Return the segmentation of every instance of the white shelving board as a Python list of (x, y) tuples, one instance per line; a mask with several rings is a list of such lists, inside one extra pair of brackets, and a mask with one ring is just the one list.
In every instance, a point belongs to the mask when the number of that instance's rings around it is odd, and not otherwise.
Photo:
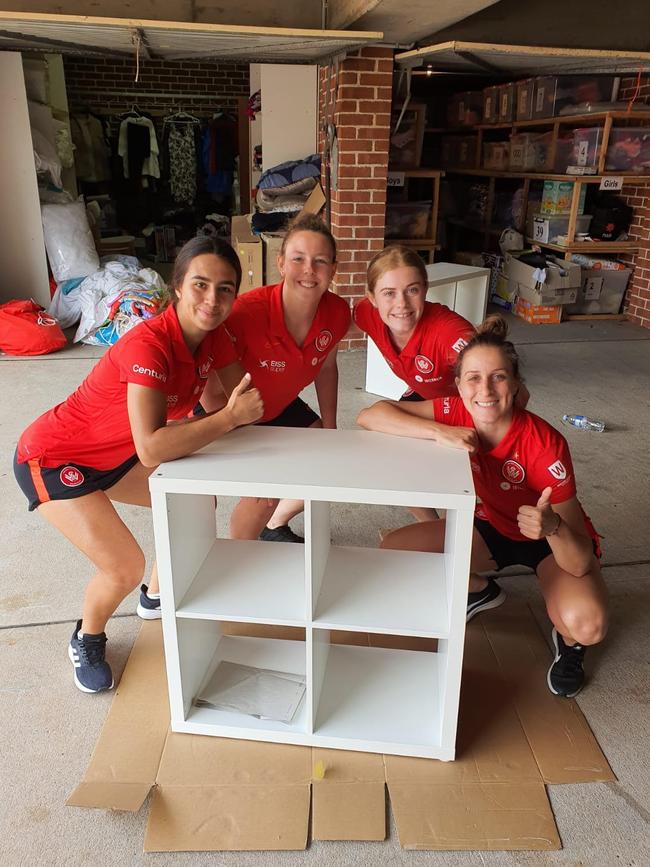
[[(490, 269), (442, 262), (427, 265), (427, 301), (443, 303), (476, 326), (485, 318), (487, 307)], [(368, 338), (365, 391), (393, 400), (398, 400), (407, 388), (406, 384), (390, 369), (373, 340)]]
[[(454, 757), (473, 517), (475, 499), (467, 453), (430, 443), (369, 432), (248, 427), (230, 433), (193, 456), (161, 465), (150, 478), (172, 725), (174, 731), (447, 759)], [(445, 552), (434, 554), (339, 546), (330, 537), (330, 503), (426, 506), (446, 510)], [(290, 724), (194, 705), (195, 697), (222, 660), (305, 676), (305, 697)], [(215, 496), (297, 497), (305, 501), (305, 545), (216, 539)], [(437, 639), (437, 653), (359, 645), (359, 633)], [(266, 626), (263, 637), (232, 635), (222, 624), (230, 622)], [(300, 627), (293, 642), (273, 627)]]

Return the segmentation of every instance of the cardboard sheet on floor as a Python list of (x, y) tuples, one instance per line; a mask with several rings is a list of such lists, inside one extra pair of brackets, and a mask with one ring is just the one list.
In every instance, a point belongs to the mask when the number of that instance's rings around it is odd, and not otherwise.
[[(304, 849), (308, 843), (311, 798), (311, 836), (318, 840), (384, 840), (386, 832), (386, 783), (402, 847), (415, 849), (462, 850), (539, 850), (560, 848), (560, 841), (544, 784), (614, 779), (612, 773), (576, 703), (551, 696), (544, 681), (551, 653), (528, 607), (511, 599), (501, 608), (471, 622), (467, 631), (456, 762), (446, 762), (170, 733), (160, 622), (143, 623), (85, 776), (68, 801), (71, 805), (136, 811), (153, 788), (145, 841), (145, 851), (179, 851)], [(413, 647), (412, 639), (358, 635), (352, 640), (369, 644), (387, 640), (394, 646)], [(426, 646), (417, 649), (436, 649), (429, 639)], [(286, 636), (300, 638), (299, 629)]]

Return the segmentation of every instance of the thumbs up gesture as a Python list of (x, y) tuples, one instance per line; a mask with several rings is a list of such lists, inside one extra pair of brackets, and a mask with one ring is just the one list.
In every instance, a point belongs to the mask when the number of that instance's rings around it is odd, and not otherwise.
[(552, 489), (549, 485), (542, 492), (535, 506), (521, 506), (518, 512), (517, 519), (520, 532), (527, 538), (533, 540), (539, 540), (553, 533), (558, 529), (560, 518), (552, 509), (550, 503)]

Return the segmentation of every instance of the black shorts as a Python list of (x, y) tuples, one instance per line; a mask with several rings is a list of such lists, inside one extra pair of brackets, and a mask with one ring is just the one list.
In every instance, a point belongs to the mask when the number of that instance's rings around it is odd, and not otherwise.
[(272, 419), (264, 422), (258, 422), (257, 425), (262, 426), (280, 426), (296, 428), (306, 428), (312, 426), (315, 422), (320, 421), (320, 417), (301, 398), (296, 397), (279, 415)]
[(29, 501), (29, 511), (32, 511), (44, 502), (77, 498), (99, 490), (105, 491), (122, 479), (138, 462), (138, 456), (134, 455), (116, 467), (108, 470), (101, 470), (72, 463), (66, 463), (54, 468), (42, 467), (37, 459), (18, 464), (16, 453), (14, 459), (14, 473), (19, 486)]
[(426, 400), (425, 398), (421, 396), (417, 393), (413, 391), (413, 392), (402, 395), (399, 399), (400, 402), (422, 402)]
[(507, 566), (520, 565), (526, 566), (536, 571), (539, 563), (551, 554), (552, 550), (546, 539), (523, 541), (513, 540), (503, 535), (486, 520), (474, 517), (474, 526), (485, 542), (499, 570), (506, 568)]
[[(546, 539), (524, 541), (510, 539), (502, 534), (487, 521), (479, 518), (474, 517), (474, 526), (485, 542), (499, 570), (503, 569), (508, 566), (521, 565), (529, 567), (536, 572), (539, 564), (547, 557), (553, 553), (551, 547)], [(592, 542), (595, 556), (600, 559), (601, 554), (599, 545), (597, 540), (592, 538)]]

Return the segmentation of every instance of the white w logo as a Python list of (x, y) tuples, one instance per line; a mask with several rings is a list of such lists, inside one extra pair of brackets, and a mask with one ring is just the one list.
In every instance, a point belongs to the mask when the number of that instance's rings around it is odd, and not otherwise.
[(561, 481), (565, 479), (567, 475), (567, 472), (564, 466), (560, 460), (558, 460), (548, 467), (548, 470), (554, 478)]

